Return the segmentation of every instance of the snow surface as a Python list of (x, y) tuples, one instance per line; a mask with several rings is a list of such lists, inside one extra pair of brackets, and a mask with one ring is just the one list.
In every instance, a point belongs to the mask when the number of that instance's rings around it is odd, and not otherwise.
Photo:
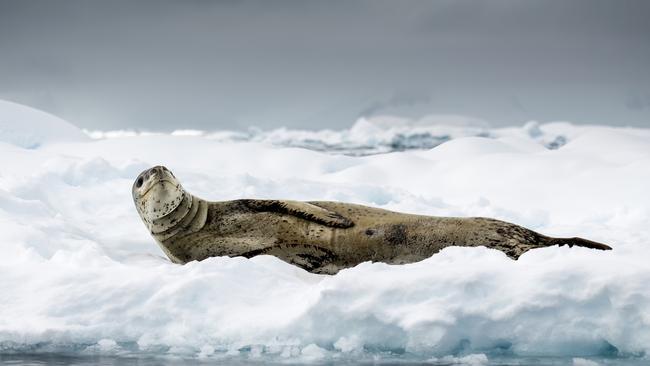
[[(553, 123), (487, 131), (490, 137), (457, 137), (428, 150), (415, 150), (360, 157), (329, 154), (262, 141), (215, 139), (204, 133), (150, 134), (83, 140), (77, 130), (57, 119), (42, 120), (25, 108), (25, 116), (9, 115), (22, 125), (1, 134), (0, 152), (0, 248), (0, 353), (49, 352), (98, 355), (151, 355), (203, 359), (284, 360), (294, 362), (325, 362), (335, 360), (413, 359), (445, 364), (486, 364), (491, 356), (508, 354), (574, 357), (575, 365), (590, 365), (590, 356), (647, 356), (650, 343), (650, 131)], [(578, 248), (554, 247), (531, 251), (514, 262), (500, 252), (484, 248), (448, 248), (422, 262), (399, 266), (367, 262), (333, 276), (311, 274), (266, 255), (249, 259), (220, 257), (182, 265), (171, 264), (163, 255), (139, 219), (131, 201), (130, 185), (139, 172), (158, 163), (170, 168), (190, 192), (212, 201), (246, 197), (347, 201), (411, 213), (452, 216), (487, 216), (514, 222), (549, 235), (580, 236), (610, 244), (615, 250), (604, 252)], [(561, 135), (566, 144), (552, 149), (545, 145)], [(350, 130), (321, 134), (349, 135)], [(32, 139), (34, 130), (43, 131), (38, 139)]]

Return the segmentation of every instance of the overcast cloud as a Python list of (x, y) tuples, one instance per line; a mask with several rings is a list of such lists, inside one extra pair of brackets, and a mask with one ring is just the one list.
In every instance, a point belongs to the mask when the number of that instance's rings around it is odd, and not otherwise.
[(568, 120), (580, 123), (650, 126), (650, 2), (641, 0), (523, 1), (237, 1), (62, 1), (0, 0), (0, 98), (46, 110), (87, 129), (139, 128), (152, 130), (244, 128), (251, 125), (263, 127), (340, 128), (349, 126), (361, 115), (394, 114), (415, 117), (427, 114), (464, 114), (486, 119), (494, 125), (519, 124), (528, 120)]

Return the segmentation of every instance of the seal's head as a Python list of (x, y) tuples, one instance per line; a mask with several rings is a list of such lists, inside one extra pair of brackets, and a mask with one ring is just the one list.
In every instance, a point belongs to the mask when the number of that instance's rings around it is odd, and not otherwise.
[(142, 172), (135, 181), (132, 188), (132, 195), (137, 210), (140, 216), (147, 226), (150, 227), (154, 221), (160, 219), (174, 211), (182, 203), (185, 193), (184, 189), (172, 173), (165, 166), (156, 166)]

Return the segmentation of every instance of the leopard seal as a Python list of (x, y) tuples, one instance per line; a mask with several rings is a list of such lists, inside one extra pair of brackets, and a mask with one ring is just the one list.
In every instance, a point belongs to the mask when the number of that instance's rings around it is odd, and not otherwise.
[(313, 273), (335, 274), (341, 269), (351, 267), (365, 261), (374, 261), (392, 264), (403, 264), (422, 260), (449, 246), (483, 246), (499, 250), (515, 260), (528, 250), (557, 245), (577, 246), (610, 251), (610, 246), (580, 238), (555, 238), (546, 236), (520, 226), (490, 218), (436, 217), (401, 213), (360, 205), (340, 202), (242, 199), (217, 202), (208, 202), (187, 192), (168, 168), (156, 166), (141, 173), (133, 183), (132, 194), (137, 211), (153, 237), (171, 261), (182, 264), (215, 256), (241, 256), (249, 258), (261, 254), (272, 255)]

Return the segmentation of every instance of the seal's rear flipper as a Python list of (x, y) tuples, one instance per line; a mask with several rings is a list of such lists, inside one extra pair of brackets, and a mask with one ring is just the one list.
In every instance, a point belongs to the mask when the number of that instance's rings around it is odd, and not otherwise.
[(285, 200), (260, 200), (246, 199), (241, 201), (250, 208), (257, 211), (271, 212), (275, 212), (292, 215), (310, 221), (324, 225), (337, 228), (348, 228), (354, 226), (354, 223), (349, 219), (337, 213), (315, 205), (310, 203), (297, 201)]
[(571, 238), (549, 238), (549, 246), (556, 245), (562, 246), (567, 245), (571, 247), (575, 246), (601, 250), (613, 250), (610, 246), (604, 244), (581, 238), (577, 237)]
[(613, 250), (610, 246), (600, 243), (577, 237), (569, 238), (558, 238), (548, 237), (537, 234), (528, 238), (533, 240), (526, 242), (508, 243), (508, 245), (499, 244), (487, 246), (489, 247), (503, 251), (509, 258), (516, 260), (522, 255), (532, 249), (534, 249), (555, 246), (555, 245), (562, 246), (567, 245), (571, 247), (575, 246), (601, 250)]
[(524, 253), (531, 249), (554, 246), (556, 245), (561, 246), (567, 245), (571, 247), (575, 246), (601, 250), (613, 250), (610, 246), (600, 243), (577, 237), (569, 238), (560, 238), (544, 237), (542, 236), (539, 240), (539, 244), (535, 245), (524, 245), (518, 246), (509, 250), (502, 250), (511, 258), (516, 260)]

